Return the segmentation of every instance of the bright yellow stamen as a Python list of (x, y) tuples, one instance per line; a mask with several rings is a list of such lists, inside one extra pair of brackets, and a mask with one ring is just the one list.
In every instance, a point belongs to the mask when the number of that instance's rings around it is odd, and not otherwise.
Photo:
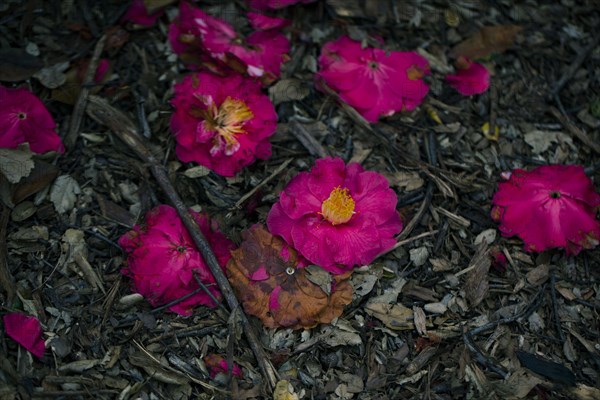
[(321, 212), (324, 218), (334, 225), (345, 223), (349, 221), (354, 213), (355, 203), (347, 188), (342, 189), (338, 186), (332, 190), (329, 197), (322, 203)]
[(425, 74), (425, 70), (420, 67), (416, 65), (412, 65), (411, 67), (407, 69), (406, 73), (409, 80), (417, 80), (422, 78)]
[(225, 152), (228, 156), (232, 154), (240, 147), (236, 135), (248, 133), (244, 129), (244, 123), (253, 118), (253, 114), (244, 101), (227, 97), (223, 103), (218, 107), (213, 102), (203, 114), (205, 119), (204, 123), (207, 130), (216, 132), (214, 139), (214, 150), (221, 149), (222, 145), (225, 144)]

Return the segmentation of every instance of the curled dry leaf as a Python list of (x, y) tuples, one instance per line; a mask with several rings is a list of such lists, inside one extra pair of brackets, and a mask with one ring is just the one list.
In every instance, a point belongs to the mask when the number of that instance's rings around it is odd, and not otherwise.
[(315, 267), (311, 267), (310, 277), (306, 267), (308, 263), (282, 240), (271, 235), (263, 226), (255, 225), (243, 234), (244, 240), (239, 249), (232, 252), (232, 258), (227, 266), (229, 279), (246, 312), (261, 319), (266, 327), (283, 327), (295, 329), (313, 327), (320, 323), (328, 323), (342, 314), (343, 307), (352, 301), (352, 288), (348, 280), (350, 273), (330, 277), (329, 295), (321, 288), (325, 280), (321, 277), (316, 280)]
[(32, 154), (27, 144), (18, 146), (20, 147), (12, 149), (6, 148), (0, 148), (0, 174), (4, 175), (10, 183), (17, 183), (23, 178), (29, 175), (29, 174), (34, 167), (34, 162), (32, 159)]
[(502, 53), (515, 42), (516, 35), (524, 28), (519, 25), (499, 25), (497, 26), (487, 26), (483, 27), (476, 33), (467, 39), (461, 42), (450, 51), (450, 55), (453, 57), (463, 56), (472, 59), (477, 59), (486, 57), (494, 53)]

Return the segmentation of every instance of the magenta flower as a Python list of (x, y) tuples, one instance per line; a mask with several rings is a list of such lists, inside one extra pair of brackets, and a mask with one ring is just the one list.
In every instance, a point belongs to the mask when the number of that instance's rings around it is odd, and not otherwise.
[(176, 153), (179, 159), (185, 162), (195, 162), (208, 168), (223, 176), (233, 176), (243, 168), (254, 162), (256, 158), (267, 159), (271, 154), (271, 145), (268, 138), (275, 133), (277, 117), (274, 107), (268, 97), (261, 92), (260, 85), (255, 81), (236, 74), (228, 77), (220, 77), (205, 71), (185, 77), (183, 81), (175, 86), (175, 96), (171, 102), (175, 108), (171, 121), (171, 128), (177, 142)]
[(568, 254), (577, 254), (583, 249), (590, 249), (598, 245), (600, 236), (600, 222), (595, 218), (600, 204), (600, 195), (596, 193), (592, 182), (585, 174), (582, 166), (551, 165), (536, 168), (529, 172), (518, 169), (513, 171), (506, 182), (501, 182), (492, 200), (494, 206), (491, 213), (492, 218), (501, 224), (499, 228), (503, 236), (519, 236), (524, 242), (526, 251), (540, 252), (550, 248), (565, 248)]
[(28, 90), (23, 88), (10, 89), (0, 85), (0, 148), (16, 148), (20, 143), (28, 142), (31, 151), (40, 154), (50, 151), (64, 153), (64, 147), (60, 138), (55, 130), (56, 125), (51, 115), (39, 98)]
[(180, 55), (185, 63), (196, 64), (206, 60), (207, 56), (214, 60), (215, 66), (209, 66), (215, 71), (227, 66), (241, 73), (258, 78), (265, 84), (270, 83), (280, 76), (281, 70), (281, 64), (286, 60), (290, 47), (289, 42), (283, 34), (274, 31), (264, 32), (254, 32), (246, 36), (239, 35), (226, 21), (213, 17), (184, 1), (180, 5), (180, 12), (178, 17), (169, 27), (169, 40), (174, 52)]
[(44, 357), (45, 345), (42, 335), (42, 329), (39, 320), (33, 316), (29, 316), (19, 313), (10, 313), (3, 316), (3, 321), (6, 333), (10, 337), (38, 358)]
[(248, 12), (247, 17), (250, 24), (254, 29), (258, 30), (262, 30), (281, 29), (291, 24), (291, 20), (284, 18), (269, 16), (260, 13), (252, 12)]
[(121, 21), (126, 22), (130, 22), (134, 24), (146, 27), (150, 27), (155, 23), (158, 18), (164, 14), (164, 10), (160, 10), (150, 14), (144, 3), (144, 0), (133, 0), (126, 12), (121, 19)]
[(461, 94), (465, 96), (469, 96), (482, 93), (486, 91), (490, 84), (490, 74), (486, 67), (480, 63), (474, 62), (465, 57), (460, 56), (455, 64), (457, 69), (456, 74), (446, 75), (446, 81)]
[(318, 159), (310, 172), (302, 172), (292, 179), (280, 195), (279, 201), (274, 204), (267, 217), (267, 224), (271, 233), (280, 236), (303, 256), (311, 262), (333, 273), (340, 273), (350, 270), (356, 265), (369, 264), (382, 252), (390, 248), (396, 243), (394, 236), (402, 230), (402, 223), (396, 209), (397, 197), (384, 176), (372, 171), (366, 171), (357, 163), (351, 163), (346, 166), (340, 158)]
[(313, 2), (316, 0), (248, 0), (248, 3), (252, 9), (253, 8), (257, 10), (266, 10), (270, 9), (272, 10), (284, 8), (291, 5), (301, 3), (305, 4)]
[(430, 73), (429, 65), (426, 59), (415, 52), (388, 51), (381, 49), (369, 47), (362, 48), (361, 43), (343, 35), (335, 41), (326, 43), (323, 47), (319, 60), (320, 70), (316, 75), (340, 95), (341, 99), (353, 107), (366, 119), (370, 122), (376, 122), (380, 116), (388, 116), (402, 110), (412, 110), (418, 106), (428, 92), (429, 88), (423, 81), (422, 77)]
[[(126, 263), (127, 267), (120, 272), (133, 279), (134, 291), (144, 296), (149, 303), (154, 306), (164, 305), (181, 298), (197, 290), (199, 286), (193, 274), (194, 271), (215, 298), (220, 299), (221, 295), (215, 280), (174, 208), (166, 205), (160, 205), (146, 213), (145, 224), (141, 226), (137, 225), (119, 239), (119, 244), (128, 255)], [(215, 254), (223, 269), (231, 256), (230, 252), (235, 246), (209, 220), (207, 216), (190, 211)], [(208, 294), (202, 290), (192, 296), (168, 308), (181, 315), (190, 315), (195, 305), (217, 306)]]
[[(228, 364), (226, 360), (221, 356), (217, 354), (209, 354), (202, 358), (209, 371), (210, 377), (212, 380), (219, 374), (228, 374)], [(237, 364), (233, 363), (231, 374), (239, 378), (242, 378), (242, 370)]]

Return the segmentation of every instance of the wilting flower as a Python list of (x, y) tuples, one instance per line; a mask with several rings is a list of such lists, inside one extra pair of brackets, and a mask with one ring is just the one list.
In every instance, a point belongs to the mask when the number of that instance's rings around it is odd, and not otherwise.
[(60, 138), (55, 131), (56, 125), (51, 115), (39, 98), (28, 90), (23, 88), (10, 89), (0, 86), (0, 148), (16, 148), (20, 143), (28, 142), (30, 148), (33, 152), (41, 154), (49, 151), (64, 152), (64, 147)]
[(178, 17), (169, 27), (169, 40), (174, 52), (182, 56), (183, 61), (190, 64), (198, 64), (204, 61), (209, 57), (213, 59), (216, 64), (209, 67), (216, 72), (226, 66), (242, 73), (258, 78), (265, 84), (271, 83), (280, 75), (281, 65), (285, 60), (290, 47), (289, 42), (283, 34), (274, 31), (264, 32), (254, 32), (246, 36), (239, 35), (230, 24), (221, 19), (213, 17), (184, 1), (180, 5), (180, 12)]
[(144, 0), (133, 0), (126, 12), (121, 19), (124, 22), (130, 22), (136, 25), (147, 27), (151, 26), (155, 23), (158, 18), (164, 14), (163, 10), (156, 11), (150, 14), (144, 3)]
[(426, 59), (415, 52), (388, 51), (381, 49), (369, 47), (362, 48), (361, 43), (343, 35), (340, 39), (324, 44), (319, 60), (320, 70), (317, 75), (318, 79), (322, 79), (326, 84), (339, 94), (342, 99), (357, 110), (362, 116), (370, 122), (376, 122), (380, 116), (388, 116), (403, 110), (412, 110), (418, 106), (428, 92), (429, 88), (423, 81), (422, 77), (430, 73), (429, 65)]
[(247, 17), (250, 24), (254, 29), (258, 30), (262, 30), (281, 29), (291, 24), (292, 21), (288, 19), (270, 16), (264, 14), (253, 12), (248, 12)]
[(328, 323), (342, 314), (344, 306), (352, 302), (352, 288), (348, 280), (350, 272), (333, 276), (320, 267), (311, 264), (281, 239), (272, 235), (263, 226), (255, 225), (243, 233), (244, 240), (238, 249), (233, 251), (231, 259), (227, 266), (228, 279), (241, 302), (246, 312), (261, 319), (265, 326), (272, 328), (281, 327), (296, 329), (313, 327), (320, 323)]
[(236, 74), (228, 77), (220, 77), (205, 71), (185, 77), (183, 81), (175, 86), (175, 96), (172, 101), (175, 111), (171, 120), (171, 128), (177, 142), (176, 153), (180, 160), (187, 162), (196, 162), (224, 176), (233, 176), (244, 167), (254, 162), (255, 158), (266, 159), (271, 156), (271, 145), (268, 138), (275, 133), (277, 117), (274, 107), (268, 97), (261, 92), (260, 85), (254, 81)]
[(540, 252), (550, 248), (565, 248), (568, 254), (577, 254), (583, 249), (590, 249), (598, 245), (600, 236), (600, 223), (595, 215), (600, 205), (600, 195), (596, 193), (592, 182), (586, 175), (582, 166), (551, 165), (536, 168), (529, 172), (518, 169), (513, 171), (506, 182), (501, 182), (492, 200), (494, 206), (491, 213), (493, 219), (501, 224), (499, 228), (503, 236), (517, 235), (524, 241), (526, 250)]
[(45, 351), (45, 344), (42, 335), (42, 329), (39, 321), (37, 318), (18, 313), (10, 313), (3, 316), (3, 321), (6, 333), (10, 337), (38, 358), (42, 358)]
[(310, 172), (302, 172), (292, 179), (280, 195), (279, 201), (274, 204), (267, 217), (267, 224), (271, 233), (280, 236), (310, 262), (316, 264), (333, 273), (345, 272), (357, 265), (369, 264), (382, 252), (390, 248), (396, 243), (394, 236), (402, 230), (402, 223), (396, 209), (397, 197), (384, 176), (372, 171), (366, 171), (357, 163), (351, 163), (346, 166), (340, 158), (318, 159)]
[(486, 91), (490, 84), (490, 74), (486, 67), (480, 63), (474, 62), (465, 57), (460, 56), (455, 63), (457, 69), (456, 74), (448, 75), (446, 77), (446, 81), (462, 95), (469, 96), (482, 93)]
[(310, 3), (316, 0), (248, 0), (250, 7), (259, 10), (275, 9), (279, 9), (284, 8), (291, 5), (299, 3)]
[[(209, 354), (202, 358), (209, 371), (210, 377), (212, 379), (219, 374), (228, 374), (228, 364), (226, 360), (221, 356), (217, 354)], [(231, 375), (240, 378), (242, 377), (242, 373), (241, 369), (237, 364), (233, 363)]]
[[(181, 298), (197, 290), (199, 286), (194, 276), (194, 272), (217, 300), (221, 297), (214, 278), (174, 208), (166, 205), (160, 205), (146, 213), (145, 224), (136, 226), (119, 238), (119, 244), (128, 255), (125, 268), (122, 273), (132, 278), (134, 290), (145, 297), (148, 302), (154, 306), (164, 305)], [(190, 211), (215, 254), (220, 265), (224, 268), (230, 257), (230, 252), (235, 246), (209, 220), (207, 216)], [(193, 307), (200, 304), (212, 307), (217, 306), (205, 291), (201, 291), (170, 307), (169, 310), (184, 315), (191, 314)]]

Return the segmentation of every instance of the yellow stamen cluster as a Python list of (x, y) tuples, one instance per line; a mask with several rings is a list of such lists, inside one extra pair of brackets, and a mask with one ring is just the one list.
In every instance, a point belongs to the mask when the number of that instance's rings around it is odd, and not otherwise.
[(322, 203), (321, 210), (321, 215), (333, 225), (336, 225), (348, 222), (354, 213), (355, 203), (347, 188), (342, 189), (338, 186), (332, 190), (329, 197)]
[(235, 99), (227, 97), (223, 103), (218, 107), (213, 102), (204, 113), (205, 122), (204, 120), (206, 130), (217, 132), (214, 138), (214, 146), (216, 149), (221, 148), (224, 141), (225, 149), (225, 154), (230, 155), (234, 153), (240, 147), (236, 135), (248, 133), (244, 129), (244, 124), (254, 116), (252, 112), (243, 100)]

